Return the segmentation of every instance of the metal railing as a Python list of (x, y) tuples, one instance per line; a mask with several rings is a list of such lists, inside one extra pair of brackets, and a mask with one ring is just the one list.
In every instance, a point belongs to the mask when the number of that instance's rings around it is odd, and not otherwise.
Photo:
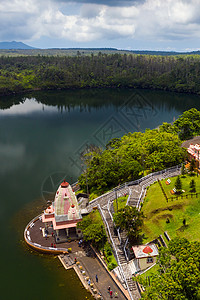
[(169, 174), (176, 171), (181, 168), (181, 164), (170, 168), (169, 168), (156, 172), (151, 173), (137, 180), (129, 182), (127, 182), (121, 185), (114, 188), (110, 191), (96, 198), (89, 202), (88, 206), (88, 210), (92, 210), (93, 206), (97, 205), (97, 203), (98, 203), (105, 198), (110, 197), (110, 200), (114, 200), (115, 198), (115, 193), (116, 191), (120, 191), (123, 189), (129, 193), (130, 191), (129, 186), (136, 185), (137, 185), (146, 180), (149, 178), (151, 178), (162, 174), (169, 173)]
[(126, 204), (127, 206), (128, 204), (129, 203), (132, 192), (132, 191), (129, 187), (129, 194)]
[(112, 237), (108, 223), (105, 217), (100, 205), (98, 203), (98, 208), (106, 225), (110, 238), (112, 245), (116, 254), (118, 264), (120, 273), (121, 274), (121, 278), (123, 279), (125, 284), (127, 288), (127, 290), (131, 299), (132, 300), (134, 300), (131, 293), (125, 276), (120, 262), (119, 259), (119, 258), (115, 244)]
[(66, 252), (69, 250), (66, 248), (62, 248), (46, 247), (41, 245), (37, 243), (33, 242), (32, 241), (29, 234), (28, 235), (29, 229), (30, 228), (31, 228), (35, 225), (33, 225), (37, 220), (41, 218), (42, 214), (41, 214), (37, 216), (30, 221), (25, 228), (24, 233), (24, 238), (27, 244), (28, 244), (36, 248), (40, 248), (42, 250), (53, 251), (51, 252), (55, 251), (58, 252), (58, 251), (62, 252)]
[(121, 241), (120, 228), (117, 228), (118, 240), (119, 238), (120, 246), (122, 241), (122, 239)]
[(128, 262), (129, 260), (127, 253), (126, 248), (126, 247), (128, 243), (128, 238), (127, 238), (123, 249), (124, 251), (125, 257)]
[[(152, 173), (134, 182), (131, 182), (135, 185), (147, 180), (149, 178), (155, 177), (162, 174), (171, 173), (180, 169), (181, 165), (180, 165), (167, 169), (163, 170), (158, 172)], [(138, 199), (137, 202), (136, 208), (139, 210), (141, 209), (141, 203), (145, 196), (146, 192), (146, 187), (143, 187), (142, 185), (142, 189)], [(129, 261), (127, 253), (126, 248), (128, 241), (128, 237), (123, 248), (126, 260)], [(110, 211), (110, 200), (109, 198), (107, 205), (107, 209), (111, 219), (113, 222), (113, 217)], [(117, 232), (118, 236), (120, 244), (121, 244), (122, 241), (120, 233), (120, 229), (118, 227)], [(127, 206), (130, 200), (132, 191), (129, 187), (129, 196), (127, 200), (126, 204)], [(130, 183), (126, 183), (125, 186), (126, 186)], [(155, 181), (157, 181), (157, 178), (155, 178)], [(115, 191), (116, 190), (112, 191), (115, 192)]]
[(142, 199), (144, 191), (144, 189), (142, 186), (142, 190), (139, 197), (136, 208), (139, 209), (140, 203)]
[(111, 218), (111, 219), (113, 223), (113, 217), (111, 212), (110, 211), (110, 200), (109, 198), (107, 205), (107, 209)]

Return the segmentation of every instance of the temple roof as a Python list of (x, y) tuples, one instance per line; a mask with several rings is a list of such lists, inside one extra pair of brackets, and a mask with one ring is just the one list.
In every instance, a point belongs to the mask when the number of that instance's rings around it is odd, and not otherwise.
[(63, 182), (62, 182), (57, 191), (55, 197), (54, 203), (55, 219), (57, 222), (73, 220), (77, 220), (81, 219), (81, 216), (78, 204), (77, 199), (74, 192), (73, 192), (71, 187), (70, 184), (65, 181)]
[(61, 187), (64, 188), (68, 187), (69, 185), (69, 183), (64, 180), (61, 184)]

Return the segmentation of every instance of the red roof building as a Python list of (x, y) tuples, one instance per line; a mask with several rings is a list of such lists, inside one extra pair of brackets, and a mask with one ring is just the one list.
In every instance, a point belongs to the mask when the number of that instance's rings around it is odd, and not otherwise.
[(141, 270), (144, 270), (148, 268), (152, 265), (156, 263), (156, 260), (159, 253), (158, 254), (158, 250), (155, 244), (151, 243), (152, 244), (144, 245), (140, 245), (132, 246), (132, 249), (134, 253), (136, 261), (137, 268)]
[(188, 155), (189, 153), (189, 158), (192, 159), (192, 158), (194, 159), (198, 162), (198, 166), (199, 168), (200, 156), (200, 145), (198, 144), (193, 145), (192, 142), (189, 147), (187, 149)]

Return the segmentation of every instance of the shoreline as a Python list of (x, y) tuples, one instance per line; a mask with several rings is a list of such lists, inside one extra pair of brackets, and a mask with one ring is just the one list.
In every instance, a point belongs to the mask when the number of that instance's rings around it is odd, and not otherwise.
[(92, 86), (76, 87), (70, 86), (72, 87), (66, 87), (64, 88), (60, 87), (44, 88), (38, 87), (17, 91), (10, 91), (3, 93), (0, 92), (0, 97), (14, 96), (17, 95), (23, 95), (26, 93), (28, 93), (40, 91), (46, 92), (51, 91), (63, 91), (86, 90), (92, 90), (99, 89), (97, 90), (106, 89), (128, 89), (135, 90), (137, 89), (155, 91), (160, 91), (172, 93), (182, 94), (189, 95), (193, 95), (200, 96), (200, 91), (196, 92), (193, 92), (189, 90), (187, 91), (179, 91), (175, 89), (169, 89), (154, 87), (156, 88), (151, 87), (133, 86)]
[[(104, 290), (102, 292), (102, 285), (95, 283), (95, 274), (100, 272), (98, 276), (104, 271), (104, 278), (106, 278), (110, 285), (116, 287), (113, 289), (119, 291), (121, 295), (120, 299), (125, 299), (129, 300), (130, 298), (127, 292), (122, 285), (108, 269), (104, 262), (92, 246), (93, 255), (91, 257), (87, 257), (85, 251), (81, 248), (78, 247), (77, 241), (73, 241), (69, 243), (59, 244), (56, 245), (56, 248), (47, 246), (45, 245), (52, 240), (43, 239), (40, 229), (40, 219), (41, 215), (38, 215), (29, 222), (25, 228), (24, 233), (24, 239), (27, 245), (38, 253), (48, 254), (57, 256), (65, 270), (68, 270), (73, 268), (77, 275), (84, 288), (90, 292), (95, 299), (106, 299)], [(43, 244), (33, 240), (34, 232), (41, 236), (43, 240)], [(72, 247), (72, 251), (70, 254), (68, 251), (68, 247)], [(77, 257), (77, 263), (73, 262), (75, 257)], [(89, 278), (91, 282), (89, 285)], [(104, 293), (104, 297), (103, 298), (102, 293)], [(97, 268), (94, 270), (95, 267)], [(51, 239), (51, 237), (48, 238)]]

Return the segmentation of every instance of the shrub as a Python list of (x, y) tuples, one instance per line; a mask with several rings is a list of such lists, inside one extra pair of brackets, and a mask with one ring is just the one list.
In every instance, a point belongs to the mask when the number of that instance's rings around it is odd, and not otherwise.
[(115, 262), (110, 262), (108, 265), (108, 267), (109, 271), (113, 270), (116, 266), (117, 268), (117, 263)]
[(192, 192), (196, 192), (196, 185), (194, 180), (193, 178), (190, 182), (190, 191)]

